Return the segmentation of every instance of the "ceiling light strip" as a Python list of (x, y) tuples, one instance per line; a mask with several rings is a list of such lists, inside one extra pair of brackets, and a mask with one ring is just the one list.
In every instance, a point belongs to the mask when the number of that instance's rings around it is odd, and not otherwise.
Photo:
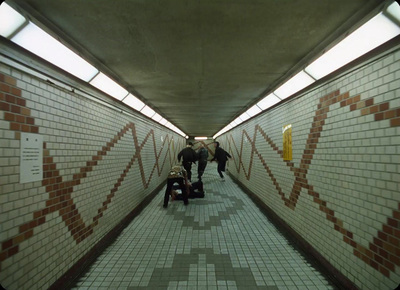
[(320, 79), (333, 72), (370, 51), (400, 34), (400, 27), (392, 21), (381, 12), (341, 41), (305, 68), (305, 71), (315, 79)]
[[(0, 35), (11, 40), (15, 43), (69, 73), (75, 76), (97, 88), (118, 100), (122, 101), (129, 106), (138, 111), (140, 111), (147, 107), (144, 111), (150, 118), (164, 126), (167, 122), (166, 120), (145, 104), (140, 100), (131, 94), (124, 88), (103, 73), (98, 70), (88, 62), (82, 58), (63, 44), (20, 14), (6, 3), (4, 1), (0, 6)], [(181, 130), (171, 124), (171, 129), (184, 137), (187, 136)], [(46, 46), (41, 44), (46, 43)]]
[(28, 23), (28, 22), (25, 17), (20, 14), (6, 3), (5, 2), (0, 5), (0, 35), (6, 38), (10, 37), (11, 36), (25, 25)]
[[(304, 69), (285, 82), (272, 93), (267, 96), (255, 105), (263, 111), (267, 109), (305, 88), (318, 80), (331, 73), (386, 42), (400, 34), (400, 5), (393, 1), (384, 11), (379, 13), (332, 48), (318, 58)], [(230, 122), (229, 126), (234, 127), (247, 120), (257, 114), (252, 106), (253, 110), (248, 110), (238, 118)], [(227, 126), (212, 137), (215, 138), (226, 132)]]
[(31, 22), (11, 38), (11, 41), (26, 49), (62, 69), (86, 82), (93, 78), (98, 72), (98, 70), (74, 52)]

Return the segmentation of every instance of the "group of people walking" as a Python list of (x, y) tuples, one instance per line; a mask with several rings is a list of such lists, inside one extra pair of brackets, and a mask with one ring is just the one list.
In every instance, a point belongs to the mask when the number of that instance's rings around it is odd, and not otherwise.
[[(182, 164), (187, 173), (189, 181), (191, 180), (192, 174), (191, 169), (192, 163), (198, 163), (198, 169), (197, 167), (198, 177), (199, 182), (203, 174), (207, 165), (208, 157), (208, 150), (202, 144), (197, 152), (192, 148), (194, 144), (190, 141), (186, 148), (183, 149), (178, 155), (178, 162), (181, 162), (182, 158)], [(231, 159), (231, 155), (223, 149), (220, 146), (219, 142), (214, 142), (215, 150), (214, 156), (211, 160), (211, 162), (216, 161), (218, 162), (217, 170), (222, 181), (224, 181), (224, 176), (222, 172), (224, 172), (226, 167), (226, 163), (229, 157)]]
[[(178, 165), (172, 167), (167, 179), (167, 187), (165, 193), (163, 207), (167, 208), (170, 195), (172, 200), (178, 199), (179, 200), (183, 200), (186, 206), (189, 198), (200, 198), (204, 197), (204, 193), (202, 179), (208, 160), (208, 151), (202, 144), (197, 152), (193, 148), (193, 143), (189, 142), (187, 146), (177, 155), (179, 164), (182, 158), (182, 166)], [(223, 173), (225, 171), (227, 159), (232, 157), (228, 152), (221, 148), (219, 142), (214, 142), (215, 150), (214, 156), (211, 160), (211, 162), (216, 161), (218, 162), (217, 170), (222, 182), (225, 181)], [(196, 164), (197, 161), (197, 167), (198, 181), (193, 183), (191, 182), (192, 178), (192, 163)], [(177, 189), (181, 189), (181, 194), (178, 194)]]

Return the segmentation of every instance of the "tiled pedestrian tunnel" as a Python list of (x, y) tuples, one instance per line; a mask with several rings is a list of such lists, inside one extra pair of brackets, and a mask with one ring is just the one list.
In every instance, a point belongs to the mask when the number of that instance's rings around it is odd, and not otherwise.
[[(0, 55), (0, 285), (8, 290), (113, 289), (336, 289), (396, 290), (400, 280), (400, 35), (392, 42), (317, 82), (313, 86), (271, 106), (221, 135), (203, 140), (185, 137), (102, 92), (60, 73), (54, 68), (32, 66), (21, 59)], [(232, 156), (227, 165), (226, 182), (220, 181), (215, 163), (208, 164), (204, 177), (205, 198), (192, 200), (185, 207), (182, 201), (173, 201), (163, 209), (165, 182), (171, 167), (178, 163), (177, 155), (191, 141), (196, 152), (202, 145), (209, 151), (209, 160), (215, 156), (215, 140)], [(218, 114), (218, 109), (210, 107), (210, 115)], [(9, 53), (24, 54), (14, 48)], [(210, 122), (207, 118), (195, 122)]]

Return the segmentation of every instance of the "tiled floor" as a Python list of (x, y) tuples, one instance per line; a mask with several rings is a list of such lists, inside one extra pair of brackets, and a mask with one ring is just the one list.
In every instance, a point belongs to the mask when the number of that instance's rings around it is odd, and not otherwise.
[(206, 194), (204, 199), (191, 199), (188, 206), (184, 206), (182, 201), (173, 201), (166, 210), (162, 206), (164, 191), (160, 192), (139, 216), (135, 218), (112, 245), (108, 248), (104, 252), (84, 275), (78, 281), (74, 289), (125, 289), (129, 290), (146, 289), (247, 289), (336, 289), (301, 253), (292, 247), (288, 241), (229, 177), (222, 183), (218, 177), (215, 163), (210, 163), (203, 178)]

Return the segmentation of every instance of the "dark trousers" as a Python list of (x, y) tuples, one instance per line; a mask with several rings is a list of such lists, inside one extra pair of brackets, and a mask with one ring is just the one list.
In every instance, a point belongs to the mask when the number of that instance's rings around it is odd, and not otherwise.
[[(204, 190), (202, 181), (198, 181), (190, 184), (192, 185), (189, 188), (189, 195), (193, 194), (195, 191), (202, 192), (203, 194)], [(174, 190), (176, 190), (181, 189), (179, 185), (173, 185), (172, 188)]]
[(221, 178), (223, 178), (224, 177), (222, 173), (223, 172), (225, 172), (226, 162), (227, 161), (219, 161), (218, 164), (217, 170)]
[[(189, 187), (190, 191), (188, 198), (190, 199), (199, 198), (204, 198), (205, 194), (204, 195), (203, 183), (200, 181), (196, 182), (194, 182), (190, 188)], [(179, 194), (176, 196), (176, 200), (183, 200), (184, 196), (183, 194)], [(179, 188), (178, 186), (174, 185), (173, 188), (175, 190)]]
[(178, 183), (181, 190), (182, 190), (184, 203), (187, 204), (188, 204), (188, 196), (186, 192), (186, 189), (183, 178), (168, 178), (167, 181), (167, 187), (165, 192), (164, 201), (164, 205), (162, 206), (167, 207), (168, 205), (169, 197), (171, 193), (174, 183)]
[(191, 180), (191, 174), (192, 176), (191, 167), (192, 162), (188, 162), (184, 161), (183, 162), (182, 164), (187, 173), (187, 176), (188, 180)]
[(198, 161), (198, 179), (201, 180), (201, 178), (204, 173), (205, 169), (207, 165), (207, 161)]

